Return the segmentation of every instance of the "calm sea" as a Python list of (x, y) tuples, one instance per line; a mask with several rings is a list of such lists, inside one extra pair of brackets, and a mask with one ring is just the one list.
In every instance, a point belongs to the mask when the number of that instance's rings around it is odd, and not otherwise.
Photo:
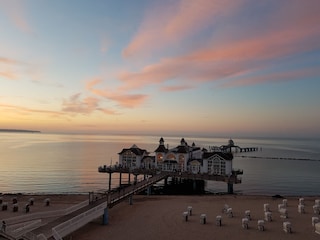
[[(108, 189), (108, 174), (98, 173), (98, 166), (114, 164), (118, 161), (118, 153), (124, 148), (129, 148), (134, 144), (151, 152), (155, 150), (159, 143), (160, 136), (135, 136), (113, 135), (47, 134), (17, 133), (0, 133), (0, 193), (83, 193), (97, 190)], [(320, 140), (308, 139), (263, 139), (233, 139), (236, 145), (243, 147), (258, 147), (260, 151), (238, 153), (234, 155), (233, 165), (234, 169), (243, 169), (242, 183), (234, 186), (235, 192), (246, 194), (264, 194), (299, 195), (303, 196), (312, 195), (320, 195)], [(225, 138), (216, 138), (184, 137), (190, 146), (193, 142), (200, 147), (219, 146), (227, 143), (229, 139)], [(206, 189), (213, 192), (223, 192), (227, 190), (226, 183), (207, 182)], [(177, 146), (180, 142), (181, 137), (170, 137), (162, 136), (169, 147)], [(119, 183), (114, 175), (113, 184)]]

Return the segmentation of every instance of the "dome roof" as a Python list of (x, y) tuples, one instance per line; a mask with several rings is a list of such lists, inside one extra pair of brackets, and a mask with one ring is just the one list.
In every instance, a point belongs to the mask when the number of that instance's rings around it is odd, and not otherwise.
[(229, 147), (230, 146), (234, 146), (234, 142), (231, 138), (228, 142)]

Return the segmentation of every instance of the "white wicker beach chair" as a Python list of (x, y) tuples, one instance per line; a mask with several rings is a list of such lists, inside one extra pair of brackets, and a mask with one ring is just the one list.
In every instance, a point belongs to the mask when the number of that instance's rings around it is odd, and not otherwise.
[(249, 220), (251, 220), (251, 214), (250, 210), (246, 210), (245, 213), (245, 217)]
[(46, 206), (50, 206), (50, 198), (46, 198), (44, 201), (45, 205)]
[(257, 222), (258, 230), (260, 231), (264, 231), (264, 220), (258, 220)]
[(232, 218), (233, 217), (233, 213), (232, 208), (228, 208), (227, 210), (227, 214), (229, 218)]
[(320, 206), (320, 199), (315, 199), (315, 205)]
[(283, 202), (284, 207), (287, 207), (288, 206), (288, 202), (287, 199), (283, 199), (282, 204)]
[(268, 203), (265, 203), (264, 206), (264, 212), (270, 212), (270, 207)]
[(29, 201), (30, 206), (33, 206), (34, 204), (34, 200), (35, 202), (34, 198), (30, 198)]
[(320, 205), (314, 205), (313, 208), (315, 214), (320, 215)]
[(201, 214), (200, 217), (200, 223), (202, 224), (206, 224), (206, 214)]
[(298, 207), (298, 212), (301, 213), (305, 213), (305, 206), (301, 204), (299, 204)]
[(270, 212), (265, 212), (265, 221), (270, 222), (272, 221), (272, 213)]
[(191, 217), (192, 213), (192, 206), (188, 206), (187, 211), (188, 209), (188, 213)]
[(249, 223), (249, 220), (246, 218), (242, 218), (242, 226), (244, 229), (248, 229), (249, 228), (249, 224), (248, 226)]
[(314, 225), (319, 222), (319, 218), (317, 217), (312, 217), (312, 226), (316, 226)]
[(184, 221), (188, 221), (188, 217), (189, 213), (186, 211), (182, 213), (182, 216)]
[(279, 213), (280, 211), (280, 217), (283, 218), (288, 218), (288, 213), (287, 209), (283, 208), (281, 209), (280, 209)]
[(216, 225), (218, 226), (222, 226), (222, 218), (219, 214), (217, 217), (216, 215)]
[(320, 222), (319, 222), (315, 224), (315, 232), (318, 234), (320, 234)]
[(223, 213), (227, 213), (228, 208), (230, 208), (229, 205), (225, 204), (222, 210)]
[(284, 204), (278, 204), (278, 210), (280, 213), (280, 210), (285, 208)]
[(283, 230), (287, 233), (292, 233), (292, 227), (290, 222), (283, 222)]
[(299, 198), (299, 205), (304, 205), (304, 198)]

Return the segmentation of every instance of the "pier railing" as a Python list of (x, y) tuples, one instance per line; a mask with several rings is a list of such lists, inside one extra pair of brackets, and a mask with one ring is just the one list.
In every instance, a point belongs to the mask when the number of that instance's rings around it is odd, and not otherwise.
[(126, 199), (134, 194), (142, 191), (167, 176), (166, 174), (160, 174), (152, 177), (151, 178), (125, 188), (121, 189), (117, 192), (110, 192), (106, 197), (104, 202), (99, 205), (92, 208), (67, 221), (63, 222), (55, 227), (52, 228), (52, 233), (53, 237), (57, 240), (62, 240), (64, 237), (97, 218), (104, 214), (104, 210), (107, 206), (111, 207), (115, 205), (125, 199)]
[(57, 240), (62, 240), (62, 238), (73, 232), (78, 229), (85, 225), (91, 221), (103, 215), (104, 210), (108, 204), (105, 202), (101, 204), (85, 212), (84, 212), (77, 216), (67, 221), (60, 224), (53, 228), (52, 227), (52, 231), (53, 237)]
[(38, 212), (30, 214), (31, 213), (24, 215), (15, 217), (4, 219), (6, 221), (7, 225), (12, 225), (25, 222), (32, 221), (32, 220), (48, 218), (57, 217), (61, 216), (66, 215), (79, 209), (89, 204), (89, 200), (87, 200), (80, 203), (70, 207), (66, 209), (59, 210), (55, 210), (42, 212)]
[(34, 220), (30, 222), (26, 223), (24, 223), (20, 224), (20, 226), (14, 229), (8, 229), (8, 233), (12, 236), (16, 238), (17, 238), (24, 235), (25, 233), (29, 232), (38, 227), (41, 226), (42, 222), (41, 219), (37, 219), (39, 220)]

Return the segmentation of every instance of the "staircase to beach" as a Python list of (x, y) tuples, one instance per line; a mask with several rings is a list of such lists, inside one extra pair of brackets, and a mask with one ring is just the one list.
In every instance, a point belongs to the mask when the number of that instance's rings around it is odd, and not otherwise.
[[(110, 208), (114, 206), (122, 201), (131, 197), (135, 194), (141, 192), (145, 190), (149, 187), (162, 180), (167, 177), (167, 173), (161, 173), (150, 178), (143, 180), (139, 182), (134, 185), (130, 185), (122, 188), (115, 192), (106, 193), (100, 198), (93, 201), (78, 209), (63, 215), (59, 217), (54, 220), (49, 222), (44, 225), (36, 227), (30, 231), (24, 233), (19, 236), (19, 239), (42, 240), (49, 239), (62, 240), (66, 236), (77, 230), (95, 219), (102, 216), (106, 208)], [(16, 239), (15, 237), (11, 238), (7, 235), (8, 237), (3, 239)]]

